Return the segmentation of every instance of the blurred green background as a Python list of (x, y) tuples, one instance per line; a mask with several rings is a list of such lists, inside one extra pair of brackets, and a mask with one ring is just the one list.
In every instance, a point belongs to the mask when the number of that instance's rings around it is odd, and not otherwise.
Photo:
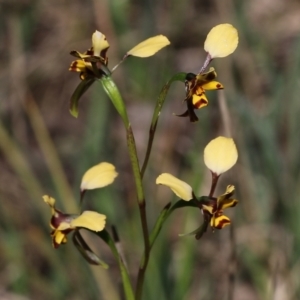
[(176, 212), (167, 223), (153, 249), (146, 277), (144, 299), (198, 299), (213, 300), (300, 299), (300, 103), (299, 99), (300, 77), (300, 2), (275, 0), (171, 1), (103, 0), (85, 1), (1, 0), (0, 5), (0, 42), (2, 71), (0, 77), (0, 298), (13, 300), (38, 299), (120, 299), (121, 284), (117, 266), (107, 247), (99, 241), (93, 241), (93, 249), (111, 266), (108, 271), (88, 265), (70, 242), (56, 250), (52, 248), (48, 224), (51, 210), (42, 202), (42, 195), (48, 194), (56, 198), (58, 207), (67, 212), (77, 212), (80, 180), (85, 170), (102, 161), (109, 161), (116, 166), (119, 176), (113, 185), (97, 191), (88, 191), (84, 208), (94, 209), (108, 215), (108, 224), (117, 226), (133, 282), (136, 276), (143, 245), (133, 179), (126, 144), (125, 131), (118, 115), (98, 84), (94, 84), (81, 101), (79, 118), (75, 119), (68, 112), (69, 98), (79, 82), (78, 74), (67, 72), (73, 58), (68, 54), (72, 50), (84, 51), (91, 46), (91, 36), (95, 29), (105, 33), (110, 45), (108, 66), (113, 67), (132, 46), (153, 35), (165, 34), (172, 44), (149, 59), (130, 58), (117, 69), (113, 76), (126, 102), (136, 140), (140, 161), (144, 158), (149, 127), (156, 99), (164, 83), (176, 72), (198, 72), (205, 58), (203, 44), (209, 29), (220, 23), (231, 23), (238, 29), (240, 41), (237, 51), (229, 57), (211, 62), (218, 72), (218, 80), (225, 85), (224, 93), (208, 92), (209, 106), (196, 112), (200, 122), (192, 124), (185, 118), (177, 118), (172, 114), (184, 112), (184, 85), (178, 82), (172, 86), (160, 118), (149, 166), (144, 180), (150, 229), (164, 204), (174, 198), (167, 188), (155, 186), (155, 179), (161, 172), (169, 172), (190, 183), (198, 195), (207, 195), (210, 187), (210, 175), (203, 162), (203, 149), (209, 141), (219, 135), (227, 135), (230, 130), (239, 150), (238, 164), (222, 177), (216, 194), (223, 193), (227, 184), (235, 184), (239, 205), (228, 212), (233, 225), (213, 234), (210, 229), (199, 242), (192, 237), (178, 237), (179, 233), (191, 231), (199, 226), (203, 219), (198, 210), (186, 208)]

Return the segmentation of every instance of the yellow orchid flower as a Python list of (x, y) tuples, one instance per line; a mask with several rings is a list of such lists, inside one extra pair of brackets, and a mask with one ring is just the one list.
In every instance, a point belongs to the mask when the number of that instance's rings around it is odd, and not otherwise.
[(206, 196), (200, 197), (200, 199), (197, 199), (193, 191), (191, 186), (187, 183), (168, 173), (163, 173), (157, 177), (156, 184), (164, 185), (168, 187), (179, 197), (183, 200), (188, 201), (193, 201), (197, 204), (195, 206), (199, 207), (204, 217), (204, 222), (199, 228), (192, 232), (187, 234), (181, 234), (181, 236), (193, 234), (198, 240), (206, 230), (209, 223), (213, 229), (221, 229), (226, 226), (230, 224), (230, 219), (223, 214), (223, 210), (230, 207), (234, 207), (238, 202), (237, 200), (231, 198), (234, 193), (235, 187), (232, 185), (227, 186), (226, 192), (222, 195), (217, 198)]
[(221, 229), (230, 224), (231, 222), (229, 218), (223, 214), (223, 210), (227, 208), (237, 206), (235, 205), (239, 202), (235, 199), (231, 198), (234, 194), (235, 188), (233, 185), (228, 185), (225, 193), (220, 196), (216, 199), (217, 198), (211, 198), (207, 201), (201, 204), (203, 213), (205, 218), (209, 220), (210, 226), (214, 229)]
[[(100, 32), (96, 30), (92, 36), (92, 48), (83, 53), (76, 51), (71, 51), (70, 54), (78, 59), (72, 62), (69, 68), (69, 71), (78, 72), (80, 73), (80, 79), (83, 80), (93, 78), (101, 77), (103, 73), (99, 67), (102, 65), (107, 66), (108, 62), (108, 57), (107, 59), (106, 53), (109, 47), (109, 44), (106, 39), (105, 35)], [(94, 69), (92, 63), (101, 64)]]
[(63, 213), (55, 207), (55, 199), (47, 195), (43, 195), (43, 200), (50, 206), (52, 215), (50, 222), (50, 226), (52, 230), (51, 234), (53, 245), (56, 249), (62, 244), (67, 243), (67, 234), (76, 229), (77, 228), (85, 228), (96, 232), (101, 231), (104, 229), (106, 221), (106, 216), (93, 211), (85, 211), (79, 215), (71, 214), (67, 214)]
[[(79, 59), (72, 62), (69, 68), (69, 71), (80, 72), (80, 79), (83, 80), (93, 78), (100, 78), (103, 74), (103, 67), (101, 70), (101, 65), (106, 67), (108, 64), (108, 59), (106, 53), (109, 47), (109, 44), (104, 34), (96, 30), (92, 36), (92, 48), (83, 53), (76, 51), (72, 51), (69, 53)], [(162, 35), (158, 35), (150, 38), (140, 43), (127, 52), (122, 61), (113, 68), (114, 71), (120, 63), (126, 58), (130, 56), (143, 57), (148, 57), (153, 55), (160, 50), (171, 43), (166, 37)], [(93, 63), (96, 63), (96, 66), (93, 66)]]
[(196, 75), (192, 73), (187, 73), (185, 83), (186, 92), (186, 96), (185, 100), (187, 104), (187, 111), (182, 114), (176, 116), (183, 117), (189, 117), (191, 122), (195, 122), (199, 120), (195, 113), (193, 109), (199, 109), (204, 107), (208, 105), (208, 100), (205, 94), (205, 90), (216, 90), (225, 88), (221, 83), (215, 80), (217, 74), (213, 68), (209, 68), (211, 69), (206, 73)]

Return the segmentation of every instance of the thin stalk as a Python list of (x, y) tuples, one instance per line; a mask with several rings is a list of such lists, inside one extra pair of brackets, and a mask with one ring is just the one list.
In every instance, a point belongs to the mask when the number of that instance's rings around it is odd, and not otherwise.
[[(179, 208), (186, 207), (198, 207), (198, 204), (194, 201), (189, 201), (179, 200), (172, 206), (170, 201), (165, 207), (164, 207), (156, 221), (156, 222), (152, 231), (149, 238), (149, 243), (150, 241), (149, 248), (149, 253), (152, 248), (161, 230), (163, 225), (173, 211)], [(136, 296), (136, 300), (140, 300), (142, 296), (142, 285), (140, 288), (137, 284)], [(142, 262), (147, 260), (147, 254), (148, 253), (144, 252)], [(141, 276), (143, 275), (144, 277), (144, 272)]]
[(137, 156), (136, 145), (131, 125), (129, 125), (127, 129), (127, 145), (134, 176), (136, 187), (137, 195), (137, 199), (140, 206), (146, 205), (145, 204), (144, 192), (143, 190), (142, 179), (140, 170), (138, 158)]
[(128, 56), (128, 54), (125, 54), (121, 61), (116, 65), (112, 68), (111, 73), (112, 73), (118, 68), (120, 64), (124, 62), (124, 61)]
[(150, 127), (149, 134), (148, 142), (147, 147), (146, 153), (142, 167), (141, 172), (141, 174), (142, 178), (143, 178), (145, 171), (147, 167), (151, 152), (153, 143), (156, 130), (157, 124), (157, 120), (156, 123), (152, 126)]
[(165, 206), (161, 212), (159, 217), (158, 218), (150, 235), (150, 247), (152, 248), (159, 234), (164, 223), (173, 212), (175, 210), (179, 208), (188, 207), (194, 207), (198, 208), (198, 203), (194, 201), (190, 201), (178, 200), (172, 207), (170, 202)]
[(144, 240), (144, 252), (145, 254), (140, 264), (137, 278), (137, 282), (135, 295), (137, 300), (141, 299), (146, 269), (148, 264), (150, 253), (149, 233), (147, 221), (146, 208), (146, 204), (143, 191), (142, 180), (136, 149), (136, 146), (131, 126), (129, 126), (127, 130), (127, 143), (134, 175), (136, 185), (138, 200), (139, 209), (142, 227), (143, 236)]
[(118, 263), (122, 279), (126, 300), (135, 300), (133, 289), (131, 283), (127, 269), (123, 261), (121, 256), (120, 256), (117, 248), (112, 237), (111, 238), (110, 234), (105, 230), (96, 233), (110, 248), (114, 256)]
[(217, 185), (218, 180), (220, 176), (212, 172), (211, 171), (212, 177), (212, 182), (210, 191), (209, 196), (209, 197), (213, 197), (214, 192)]
[[(175, 81), (184, 81), (185, 79), (186, 73), (179, 73), (174, 75), (162, 89), (156, 103), (156, 106), (154, 111), (150, 128), (148, 141), (146, 153), (144, 161), (141, 170), (137, 175), (141, 176), (140, 177), (141, 182), (147, 167), (151, 152), (154, 138), (159, 117), (167, 94), (171, 84)], [(146, 270), (148, 263), (150, 255), (151, 248), (149, 240), (149, 232), (147, 224), (146, 207), (145, 201), (141, 202), (139, 200), (139, 206), (142, 224), (144, 237), (144, 245), (145, 245), (143, 258), (142, 258), (139, 269), (137, 279), (136, 290), (135, 297), (136, 295), (136, 300), (140, 300), (142, 298), (142, 294)], [(131, 130), (131, 127), (129, 127), (128, 131), (130, 134), (129, 129)], [(137, 156), (135, 152), (135, 158)], [(157, 233), (158, 234), (160, 230), (158, 230)], [(133, 139), (133, 133), (132, 136)]]
[(212, 59), (209, 53), (208, 53), (205, 61), (202, 67), (199, 72), (199, 74), (205, 73), (204, 72), (205, 70), (212, 60)]
[(141, 177), (143, 178), (145, 171), (147, 167), (151, 152), (154, 138), (159, 117), (169, 89), (171, 85), (174, 81), (179, 81), (183, 82), (185, 81), (186, 73), (177, 73), (164, 85), (161, 91), (157, 100), (155, 109), (153, 115), (151, 125), (149, 131), (149, 135), (146, 153), (143, 164), (142, 163), (141, 173)]
[(133, 132), (129, 121), (127, 112), (125, 104), (121, 95), (117, 87), (114, 82), (110, 76), (103, 76), (100, 80), (102, 84), (105, 91), (114, 105), (116, 109), (120, 115), (123, 121), (124, 125), (126, 129), (127, 139), (127, 146), (129, 154), (135, 182), (140, 216), (142, 228), (144, 243), (144, 248), (145, 258), (141, 261), (138, 276), (136, 290), (137, 299), (141, 299), (142, 291), (144, 282), (145, 274), (149, 259), (150, 251), (149, 237), (149, 233), (147, 221), (146, 208), (146, 204), (142, 182), (141, 172), (136, 149), (136, 145)]

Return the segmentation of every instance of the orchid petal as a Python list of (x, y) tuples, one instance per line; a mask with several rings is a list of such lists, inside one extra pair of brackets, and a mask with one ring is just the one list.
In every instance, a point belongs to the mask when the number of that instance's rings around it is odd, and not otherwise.
[(115, 167), (111, 164), (106, 162), (103, 162), (89, 169), (83, 176), (81, 184), (81, 191), (85, 190), (89, 190), (104, 187), (112, 183), (117, 176), (119, 174), (115, 171)]
[(156, 184), (160, 184), (164, 185), (168, 187), (179, 197), (183, 200), (188, 201), (192, 199), (193, 197), (192, 187), (185, 182), (168, 173), (164, 173), (160, 175), (159, 175), (156, 180)]
[(108, 43), (106, 38), (105, 35), (100, 32), (96, 30), (93, 34), (92, 37), (92, 41), (94, 53), (95, 56), (100, 56), (101, 51), (106, 49), (109, 48), (109, 43)]
[(140, 43), (133, 48), (129, 51), (128, 50), (127, 55), (130, 55), (140, 57), (148, 57), (153, 55), (160, 50), (166, 46), (170, 44), (170, 42), (166, 37), (162, 35), (157, 35), (159, 36), (152, 37)]
[(233, 139), (220, 136), (213, 140), (205, 147), (204, 152), (204, 160), (206, 167), (216, 174), (219, 175), (225, 172), (235, 165), (238, 157), (238, 153)]
[(208, 52), (211, 58), (224, 57), (229, 55), (234, 52), (237, 47), (238, 43), (238, 33), (236, 29), (230, 24), (221, 24), (212, 28), (208, 34), (204, 44), (204, 48), (206, 52)]
[(70, 222), (70, 226), (74, 228), (79, 227), (83, 227), (96, 232), (103, 230), (105, 226), (106, 220), (106, 216), (93, 211), (84, 211), (81, 215), (74, 219)]

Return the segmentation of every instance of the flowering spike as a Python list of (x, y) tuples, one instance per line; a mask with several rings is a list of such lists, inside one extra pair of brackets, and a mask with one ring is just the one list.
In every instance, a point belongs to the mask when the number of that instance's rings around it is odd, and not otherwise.
[(62, 212), (55, 207), (55, 199), (47, 195), (43, 195), (43, 199), (50, 207), (52, 216), (50, 222), (50, 226), (52, 230), (51, 234), (53, 246), (57, 248), (62, 244), (67, 243), (67, 234), (68, 234), (77, 228), (85, 228), (96, 232), (100, 231), (104, 229), (105, 225), (106, 216), (93, 211), (84, 211), (81, 215), (67, 214)]

